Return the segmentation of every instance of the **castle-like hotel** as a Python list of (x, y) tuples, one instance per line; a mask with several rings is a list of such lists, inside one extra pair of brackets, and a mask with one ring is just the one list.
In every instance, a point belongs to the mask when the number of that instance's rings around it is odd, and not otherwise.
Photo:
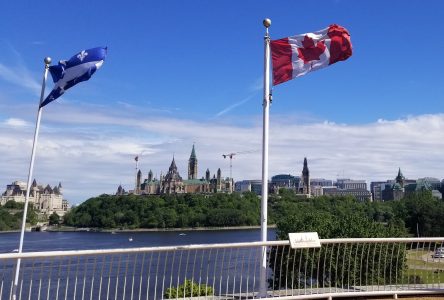
[[(225, 193), (231, 193), (233, 190), (233, 182), (232, 178), (222, 178), (220, 167), (215, 174), (211, 177), (209, 169), (206, 170), (205, 177), (198, 179), (198, 160), (196, 154), (194, 145), (193, 145), (190, 157), (188, 163), (188, 179), (183, 179), (178, 172), (174, 157), (173, 158), (166, 176), (161, 174), (159, 179), (154, 177), (152, 170), (149, 171), (146, 179), (142, 180), (142, 173), (140, 169), (137, 172), (135, 189), (128, 192), (132, 194), (140, 195), (145, 194), (149, 195), (168, 194), (195, 193), (216, 193), (220, 192)], [(122, 195), (127, 193), (120, 184), (115, 195)]]
[[(63, 199), (63, 189), (61, 183), (60, 183), (52, 188), (49, 184), (45, 187), (42, 185), (38, 185), (35, 179), (32, 184), (29, 197), (29, 201), (39, 213), (48, 216), (55, 212), (60, 216), (63, 216), (69, 209), (68, 201)], [(7, 185), (6, 190), (0, 197), (0, 205), (4, 205), (9, 201), (13, 201), (24, 204), (27, 190), (27, 183), (20, 181), (16, 181)]]

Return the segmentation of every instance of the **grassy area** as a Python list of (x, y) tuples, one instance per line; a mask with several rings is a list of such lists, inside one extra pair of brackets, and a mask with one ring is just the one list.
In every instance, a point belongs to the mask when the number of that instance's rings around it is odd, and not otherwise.
[(438, 272), (435, 270), (414, 269), (413, 269), (409, 268), (406, 273), (406, 277), (407, 276), (411, 278), (419, 276), (420, 280), (418, 283), (418, 281), (415, 283), (422, 284), (434, 284), (443, 283), (444, 281), (444, 272)]
[(431, 255), (432, 255), (433, 251), (419, 250), (408, 250), (406, 256), (408, 269), (405, 275), (415, 282), (418, 283), (424, 283), (431, 284), (444, 283), (444, 259), (433, 259)]

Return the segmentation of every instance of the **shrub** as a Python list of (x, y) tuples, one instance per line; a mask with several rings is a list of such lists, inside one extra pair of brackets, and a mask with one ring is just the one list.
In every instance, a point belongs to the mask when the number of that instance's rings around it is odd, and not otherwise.
[(180, 285), (177, 287), (168, 288), (165, 293), (165, 298), (170, 299), (187, 297), (202, 296), (210, 296), (214, 294), (213, 288), (204, 284), (200, 284), (200, 285), (196, 283), (191, 280), (185, 280), (184, 284)]

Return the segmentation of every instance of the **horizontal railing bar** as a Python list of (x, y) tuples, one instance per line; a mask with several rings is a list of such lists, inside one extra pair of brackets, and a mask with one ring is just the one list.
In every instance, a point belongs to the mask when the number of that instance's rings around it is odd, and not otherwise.
[[(229, 247), (234, 248), (247, 248), (265, 246), (276, 246), (289, 245), (289, 240), (283, 240), (281, 241), (255, 242), (237, 243), (205, 244), (186, 245), (176, 246), (147, 247), (131, 248), (106, 249), (90, 250), (79, 250), (57, 251), (34, 252), (18, 253), (6, 253), (0, 254), (0, 259), (34, 258), (62, 256), (80, 256), (104, 254), (140, 253), (141, 252), (161, 252), (185, 250), (193, 250), (210, 249), (225, 248)], [(444, 242), (444, 237), (433, 237), (429, 238), (363, 238), (355, 239), (351, 238), (329, 239), (320, 240), (321, 244), (367, 243), (404, 243), (427, 242)]]
[(399, 243), (422, 242), (444, 242), (444, 237), (422, 237), (416, 238), (417, 237), (413, 238), (348, 238), (326, 239), (321, 239), (320, 242), (322, 244), (347, 243)]
[(377, 291), (349, 292), (324, 293), (316, 294), (305, 294), (289, 296), (283, 296), (263, 298), (263, 300), (276, 299), (283, 300), (306, 299), (323, 299), (336, 298), (359, 297), (365, 297), (369, 296), (373, 297), (382, 296), (405, 295), (430, 295), (434, 294), (436, 295), (440, 295), (444, 294), (444, 290), (440, 289), (417, 290), (411, 289), (413, 290), (409, 290)]

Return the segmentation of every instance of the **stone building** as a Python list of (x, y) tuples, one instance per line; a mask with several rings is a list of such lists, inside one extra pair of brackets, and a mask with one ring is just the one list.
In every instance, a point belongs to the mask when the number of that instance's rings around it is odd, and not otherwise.
[[(170, 166), (166, 175), (160, 175), (159, 179), (154, 177), (152, 170), (150, 170), (146, 179), (142, 181), (142, 173), (140, 169), (137, 173), (136, 180), (136, 186), (132, 194), (150, 194), (154, 195), (163, 194), (201, 193), (216, 193), (220, 192), (225, 193), (231, 193), (233, 190), (233, 182), (228, 178), (223, 178), (220, 167), (211, 179), (210, 169), (206, 169), (205, 176), (199, 179), (198, 174), (198, 161), (196, 153), (195, 146), (193, 145), (190, 157), (188, 161), (188, 179), (183, 179), (179, 173), (174, 156), (171, 162)], [(118, 195), (123, 195), (123, 189), (120, 185), (116, 193)]]
[[(68, 201), (63, 199), (63, 189), (61, 183), (56, 186), (52, 187), (48, 184), (45, 188), (43, 185), (38, 185), (35, 179), (32, 183), (28, 202), (33, 204), (34, 208), (42, 214), (50, 215), (55, 211), (59, 216), (63, 216), (68, 211), (69, 207)], [(16, 181), (6, 186), (6, 191), (2, 194), (0, 204), (3, 205), (10, 200), (20, 203), (24, 203), (25, 201), (27, 189), (27, 183), (20, 181)]]

